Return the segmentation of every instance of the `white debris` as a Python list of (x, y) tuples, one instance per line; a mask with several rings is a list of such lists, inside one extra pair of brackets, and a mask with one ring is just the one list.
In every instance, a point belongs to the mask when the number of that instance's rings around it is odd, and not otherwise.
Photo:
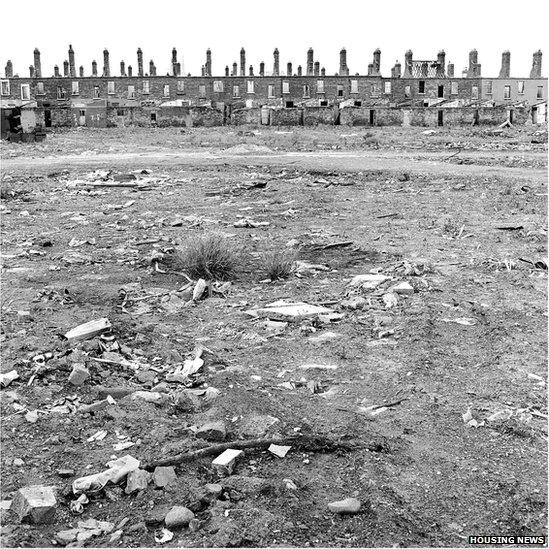
[(74, 481), (72, 485), (73, 493), (78, 494), (85, 492), (92, 492), (100, 490), (109, 482), (116, 483), (126, 477), (128, 473), (139, 468), (140, 461), (128, 455), (121, 458), (107, 462), (108, 470), (95, 474), (79, 478)]
[(364, 289), (373, 289), (375, 288), (387, 280), (390, 280), (390, 277), (384, 275), (378, 274), (361, 274), (363, 275), (358, 275), (353, 278), (350, 283), (350, 287), (360, 287)]
[(0, 374), (0, 386), (2, 387), (6, 387), (10, 385), (13, 381), (19, 378), (18, 372), (14, 369), (4, 374)]
[(227, 475), (231, 474), (237, 459), (243, 455), (243, 451), (234, 449), (227, 449), (221, 454), (212, 461), (212, 465), (219, 475)]
[(64, 335), (70, 342), (74, 342), (92, 338), (110, 329), (111, 328), (111, 324), (107, 318), (103, 318), (91, 321), (80, 325), (72, 329)]
[(284, 458), (291, 448), (291, 446), (285, 446), (273, 444), (272, 444), (268, 447), (268, 451), (280, 458)]

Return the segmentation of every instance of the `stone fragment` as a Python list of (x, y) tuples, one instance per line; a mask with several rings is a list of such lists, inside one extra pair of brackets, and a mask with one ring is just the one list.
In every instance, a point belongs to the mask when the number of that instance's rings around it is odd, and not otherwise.
[(199, 438), (211, 441), (223, 441), (226, 436), (226, 430), (225, 425), (223, 421), (216, 421), (207, 423), (202, 426), (196, 431), (195, 436)]
[(411, 295), (414, 293), (414, 289), (412, 285), (408, 282), (404, 281), (392, 287), (392, 291), (397, 294), (406, 295)]
[(268, 447), (268, 451), (272, 453), (274, 455), (280, 458), (284, 458), (291, 448), (291, 446), (284, 446), (273, 444), (272, 444)]
[(19, 378), (18, 372), (14, 369), (6, 373), (0, 374), (0, 387), (6, 387), (12, 383), (15, 380)]
[(150, 473), (142, 469), (137, 469), (128, 473), (125, 491), (126, 494), (130, 494), (134, 492), (146, 489), (151, 477)]
[(67, 469), (58, 469), (57, 472), (58, 475), (63, 478), (66, 478), (74, 476), (75, 472), (73, 469)]
[(91, 321), (80, 325), (72, 329), (64, 335), (72, 343), (83, 340), (90, 339), (110, 329), (111, 328), (111, 324), (107, 318), (102, 318), (97, 320)]
[(361, 507), (361, 503), (358, 499), (354, 498), (345, 498), (347, 499), (332, 502), (328, 504), (328, 509), (333, 512), (339, 514), (354, 514), (358, 513)]
[(53, 521), (56, 511), (55, 507), (57, 503), (55, 496), (53, 487), (40, 485), (32, 485), (20, 489), (16, 493), (12, 502), (12, 509), (19, 518), (20, 521), (26, 521), (37, 524), (44, 523), (49, 523)]
[(204, 488), (207, 494), (212, 495), (217, 497), (221, 495), (223, 491), (223, 489), (222, 485), (215, 483), (209, 483), (204, 486)]
[(163, 488), (173, 483), (177, 480), (177, 476), (173, 467), (156, 467), (153, 473), (153, 481), (156, 488)]
[(398, 303), (398, 299), (397, 294), (393, 293), (394, 292), (390, 292), (388, 293), (383, 295), (383, 300), (385, 304), (385, 309), (389, 309), (397, 305)]
[(263, 308), (246, 311), (246, 314), (256, 317), (260, 316), (269, 318), (273, 320), (299, 320), (316, 316), (322, 314), (328, 314), (334, 311), (325, 307), (313, 305), (302, 302), (295, 302), (277, 301)]
[(253, 415), (248, 417), (243, 420), (240, 427), (240, 432), (244, 437), (257, 438), (262, 437), (273, 431), (276, 425), (280, 423), (280, 419), (267, 415), (257, 415)]
[(182, 506), (174, 506), (168, 513), (165, 518), (165, 523), (168, 528), (178, 527), (183, 526), (187, 526), (194, 517), (194, 513), (187, 508)]
[(364, 289), (373, 289), (375, 288), (385, 281), (391, 278), (384, 275), (378, 274), (361, 274), (363, 275), (358, 275), (353, 278), (350, 283), (350, 286), (355, 287), (360, 287)]
[(342, 337), (342, 335), (338, 333), (330, 331), (328, 331), (315, 336), (309, 337), (306, 341), (315, 345), (326, 343)]
[(227, 449), (225, 451), (212, 461), (212, 466), (220, 476), (229, 475), (232, 473), (235, 464), (238, 458), (243, 455), (243, 451), (234, 449)]
[(71, 384), (77, 386), (81, 386), (90, 376), (90, 371), (86, 368), (84, 364), (79, 363), (75, 363), (72, 370), (68, 380)]
[(355, 296), (341, 302), (342, 307), (346, 309), (355, 310), (364, 308), (368, 303), (366, 299), (361, 296)]
[(76, 541), (78, 533), (79, 533), (79, 529), (73, 528), (74, 529), (65, 530), (55, 533), (55, 539), (58, 543), (62, 545), (66, 545), (75, 541)]
[(140, 462), (136, 459), (129, 455), (120, 458), (107, 462), (108, 469), (100, 473), (90, 475), (76, 479), (72, 485), (74, 495), (90, 491), (96, 491), (104, 487), (108, 482), (117, 483), (129, 474), (130, 472), (139, 468)]
[(167, 400), (167, 395), (159, 392), (145, 391), (137, 391), (132, 393), (131, 398), (133, 400), (144, 400), (144, 401), (156, 404), (161, 404)]
[(17, 458), (13, 459), (13, 465), (17, 467), (20, 467), (24, 465), (26, 463), (20, 458)]
[(201, 523), (198, 519), (194, 518), (190, 520), (188, 527), (191, 532), (195, 532), (199, 530), (201, 527)]

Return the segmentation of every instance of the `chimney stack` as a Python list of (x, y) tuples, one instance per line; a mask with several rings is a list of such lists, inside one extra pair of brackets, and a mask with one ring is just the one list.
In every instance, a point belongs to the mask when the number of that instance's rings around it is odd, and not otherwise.
[(143, 54), (141, 49), (140, 46), (137, 50), (138, 71), (138, 76), (142, 77), (144, 72), (143, 67)]
[(84, 76), (84, 68), (85, 67), (81, 66), (79, 68), (79, 74), (80, 78), (83, 78)]
[(41, 65), (40, 52), (37, 47), (34, 50), (34, 59), (35, 77), (40, 79), (42, 75), (41, 70)]
[(297, 71), (297, 75), (301, 77), (302, 75), (302, 69), (301, 65), (299, 65)]
[(278, 48), (275, 48), (273, 55), (274, 59), (273, 70), (273, 76), (279, 76), (279, 52)]
[(69, 59), (69, 71), (71, 79), (76, 77), (75, 58), (74, 51), (72, 47), (72, 45), (69, 45), (68, 55)]
[(176, 72), (177, 76), (180, 76), (181, 74), (181, 62), (177, 62), (176, 65)]
[(321, 72), (321, 76), (324, 77), (325, 77), (326, 73), (326, 69), (323, 67), (322, 66)]
[(380, 74), (380, 61), (381, 51), (379, 48), (374, 51), (373, 58), (373, 71), (374, 75), (379, 76)]
[(314, 71), (314, 52), (312, 48), (312, 47), (308, 49), (307, 56), (307, 67), (306, 65), (307, 76), (309, 76), (313, 75)]
[(406, 78), (411, 78), (412, 76), (412, 67), (413, 53), (410, 49), (406, 51), (405, 55), (404, 70), (403, 77)]
[(97, 63), (94, 59), (92, 62), (92, 75), (93, 77), (97, 77)]
[(107, 49), (104, 49), (103, 54), (103, 60), (104, 58), (103, 67), (103, 76), (106, 77), (110, 77), (110, 76), (109, 53)]
[(533, 54), (533, 59), (532, 68), (530, 74), (530, 78), (541, 78), (542, 62), (542, 52), (543, 51), (539, 50)]
[(480, 71), (481, 67), (478, 63), (478, 53), (476, 49), (472, 49), (469, 54), (469, 66), (467, 72), (467, 77), (480, 77)]
[(340, 50), (340, 54), (339, 75), (341, 76), (346, 76), (349, 74), (347, 66), (346, 50), (347, 49), (343, 48)]
[(171, 61), (172, 67), (172, 74), (175, 76), (177, 76), (177, 51), (175, 47), (173, 47), (172, 52), (172, 57)]
[(64, 78), (69, 76), (69, 63), (66, 59), (63, 63)]
[(317, 60), (315, 63), (314, 61), (314, 68), (313, 70), (314, 76), (319, 76), (320, 72), (320, 64)]
[(229, 77), (230, 72), (228, 64), (225, 68), (225, 76), (228, 77)]
[(150, 60), (149, 67), (149, 75), (152, 76), (156, 76), (156, 68), (154, 63), (153, 60)]
[(397, 61), (394, 66), (392, 72), (393, 74), (391, 75), (395, 78), (400, 78), (401, 76), (401, 64)]
[(212, 61), (211, 50), (209, 47), (206, 52), (206, 63), (205, 67), (206, 69), (206, 76), (212, 76)]
[(55, 77), (59, 78), (60, 76), (59, 66), (57, 65), (55, 65), (54, 68), (54, 77)]
[(5, 67), (5, 74), (6, 78), (12, 78), (13, 76), (13, 65), (11, 61), (12, 60), (8, 60)]
[(240, 54), (240, 76), (245, 76), (246, 58), (245, 49), (241, 47)]
[(201, 67), (201, 75), (203, 78), (206, 74), (205, 67), (203, 64)]
[(127, 68), (127, 75), (128, 77), (132, 77), (133, 75), (133, 71), (132, 66), (129, 65)]
[(259, 69), (259, 73), (260, 77), (264, 77), (265, 75), (265, 64), (264, 62), (260, 62)]
[(34, 78), (35, 74), (35, 70), (33, 65), (30, 65), (29, 68), (29, 74), (30, 78)]
[(120, 75), (123, 77), (127, 76), (126, 75), (125, 67), (125, 63), (126, 62), (122, 61), (120, 63)]
[(504, 51), (502, 54), (502, 60), (501, 69), (499, 74), (499, 78), (509, 78), (510, 76), (510, 69), (511, 55), (509, 51)]
[(454, 64), (452, 63), (448, 63), (447, 68), (447, 75), (449, 78), (453, 78), (454, 76)]
[(252, 77), (254, 76), (253, 65), (250, 65), (249, 68), (249, 76)]
[(374, 67), (373, 63), (369, 63), (368, 66), (368, 73), (367, 71), (368, 76), (372, 76), (374, 71)]
[(445, 76), (446, 69), (445, 64), (445, 52), (446, 51), (442, 50), (438, 52), (437, 57), (437, 77), (442, 78), (446, 77)]
[(238, 73), (238, 66), (236, 62), (234, 62), (232, 66), (232, 72), (231, 76), (236, 77)]
[(289, 62), (287, 64), (287, 76), (292, 76), (292, 64), (293, 63)]

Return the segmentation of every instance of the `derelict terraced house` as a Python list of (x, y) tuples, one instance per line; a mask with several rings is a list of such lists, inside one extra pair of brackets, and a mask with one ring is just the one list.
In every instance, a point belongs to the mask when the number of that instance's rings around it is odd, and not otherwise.
[(503, 52), (500, 75), (489, 78), (482, 76), (477, 50), (471, 50), (467, 69), (456, 76), (453, 64), (446, 62), (444, 50), (431, 60), (415, 60), (412, 51), (406, 51), (404, 66), (397, 62), (391, 70), (391, 76), (383, 76), (380, 70), (381, 50), (375, 50), (366, 74), (350, 75), (345, 48), (340, 51), (338, 74), (328, 76), (314, 56), (313, 48), (308, 50), (305, 69), (290, 62), (281, 70), (279, 49), (273, 52), (272, 69), (267, 71), (263, 61), (256, 72), (253, 66), (247, 66), (244, 47), (240, 52), (239, 62), (226, 67), (222, 76), (214, 76), (212, 70), (212, 54), (209, 49), (200, 76), (183, 75), (176, 49), (172, 50), (170, 74), (159, 75), (152, 59), (145, 68), (141, 47), (137, 51), (137, 71), (121, 60), (117, 76), (111, 68), (108, 50), (104, 49), (102, 70), (98, 72), (97, 62), (93, 60), (91, 75), (85, 75), (84, 66), (76, 67), (74, 49), (70, 46), (62, 71), (55, 65), (53, 77), (42, 75), (40, 51), (35, 49), (29, 77), (14, 76), (11, 60), (7, 63), (1, 85), (1, 106), (3, 111), (19, 107), (23, 126), (67, 127), (76, 126), (104, 127), (125, 126), (211, 126), (229, 124), (297, 125), (338, 124), (373, 126), (398, 125), (438, 126), (455, 125), (498, 124), (507, 121), (516, 124), (539, 124), (547, 122), (547, 79), (541, 77), (542, 51), (535, 52), (529, 77), (510, 77), (511, 53)]

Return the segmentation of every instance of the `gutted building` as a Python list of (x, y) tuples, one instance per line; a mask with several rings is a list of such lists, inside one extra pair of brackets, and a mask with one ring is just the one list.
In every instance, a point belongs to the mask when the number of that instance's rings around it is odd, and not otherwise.
[(477, 50), (470, 51), (468, 67), (456, 76), (453, 63), (447, 63), (445, 51), (440, 51), (434, 59), (414, 59), (412, 50), (406, 51), (403, 65), (397, 62), (391, 69), (390, 77), (381, 74), (381, 51), (376, 49), (363, 74), (353, 74), (347, 64), (346, 49), (340, 51), (338, 73), (329, 76), (309, 48), (304, 67), (287, 62), (285, 71), (281, 70), (279, 49), (274, 49), (272, 64), (260, 63), (258, 70), (246, 64), (246, 51), (240, 50), (239, 62), (225, 68), (221, 76), (214, 75), (211, 49), (207, 50), (200, 76), (183, 75), (176, 48), (172, 49), (170, 74), (158, 75), (154, 60), (145, 65), (141, 48), (137, 49), (137, 71), (121, 60), (118, 76), (112, 70), (108, 50), (103, 50), (103, 69), (93, 60), (90, 75), (86, 75), (83, 65), (77, 68), (74, 49), (69, 45), (68, 60), (63, 63), (63, 75), (56, 64), (52, 77), (43, 76), (40, 52), (36, 48), (28, 77), (14, 76), (11, 62), (7, 63), (0, 90), (2, 101), (17, 105), (32, 104), (36, 116), (47, 127), (74, 126), (108, 127), (113, 126), (210, 126), (228, 124), (307, 125), (325, 124), (378, 125), (430, 125), (498, 124), (507, 120), (513, 123), (543, 123), (547, 121), (547, 79), (541, 77), (542, 51), (534, 52), (532, 66), (528, 77), (511, 77), (511, 53), (503, 52), (500, 72), (496, 78), (483, 77)]

